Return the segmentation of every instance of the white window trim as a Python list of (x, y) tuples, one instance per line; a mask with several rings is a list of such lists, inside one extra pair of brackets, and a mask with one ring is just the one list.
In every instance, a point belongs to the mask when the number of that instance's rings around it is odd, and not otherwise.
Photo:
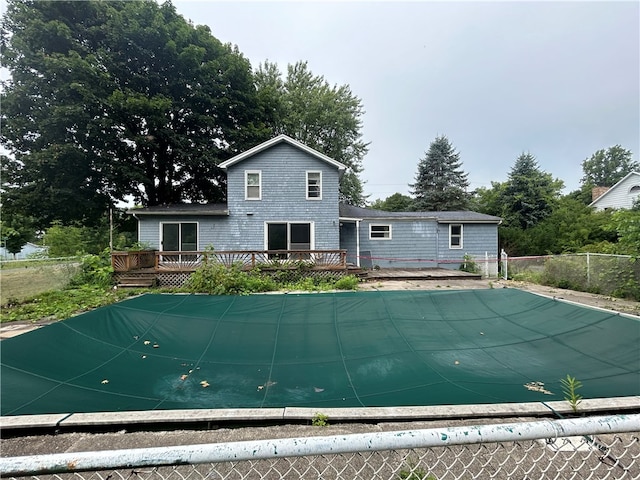
[[(372, 223), (374, 224), (369, 224), (369, 240), (377, 241), (379, 240), (383, 241), (388, 240), (392, 240), (392, 224), (384, 223)], [(372, 234), (372, 227), (388, 227), (388, 233), (389, 233), (388, 237), (373, 237)]]
[(264, 250), (268, 250), (268, 224), (287, 224), (287, 250), (290, 246), (290, 226), (293, 224), (310, 224), (310, 250), (315, 250), (315, 221), (275, 221), (271, 220), (264, 222)]
[[(245, 170), (244, 187), (245, 185), (245, 200), (252, 201), (258, 201), (262, 199), (262, 170)], [(248, 190), (249, 186), (248, 182), (248, 178), (250, 174), (258, 174), (258, 190), (259, 194), (257, 198), (248, 196)]]
[[(464, 236), (463, 233), (464, 229), (464, 225), (462, 224), (449, 224), (449, 249), (463, 249), (463, 240)], [(455, 226), (459, 226), (460, 228), (460, 245), (452, 245), (452, 227), (454, 227)]]
[[(309, 200), (315, 201), (316, 200), (322, 200), (322, 171), (317, 171), (313, 170), (315, 171), (306, 171), (306, 199)], [(319, 196), (317, 197), (310, 197), (309, 194), (309, 174), (319, 174)]]

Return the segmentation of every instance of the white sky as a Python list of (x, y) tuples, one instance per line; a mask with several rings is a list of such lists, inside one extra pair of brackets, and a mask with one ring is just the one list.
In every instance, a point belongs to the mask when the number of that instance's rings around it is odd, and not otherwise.
[(235, 44), (255, 68), (266, 59), (278, 63), (283, 72), (290, 63), (305, 59), (314, 74), (323, 75), (330, 84), (348, 84), (364, 104), (364, 140), (372, 143), (364, 162), (365, 193), (373, 200), (398, 192), (407, 193), (416, 173), (418, 161), (438, 134), (445, 134), (460, 153), (464, 171), (468, 172), (472, 189), (505, 179), (519, 154), (527, 150), (536, 157), (541, 168), (566, 182), (566, 192), (577, 189), (582, 175), (581, 162), (597, 150), (619, 144), (633, 151), (637, 161), (640, 143), (640, 2), (336, 2), (212, 2), (173, 0), (178, 12), (198, 24), (207, 24), (217, 39)]
[[(581, 162), (597, 150), (619, 144), (633, 151), (635, 161), (640, 151), (640, 1), (497, 2), (388, 2), (336, 1), (308, 2), (173, 0), (178, 12), (196, 24), (207, 24), (216, 38), (236, 45), (256, 69), (265, 59), (278, 63), (283, 72), (288, 64), (304, 59), (314, 74), (323, 75), (330, 84), (348, 84), (364, 105), (364, 140), (372, 143), (364, 160), (363, 186), (371, 201), (399, 192), (407, 194), (416, 174), (418, 162), (437, 135), (446, 134), (461, 156), (464, 171), (469, 174), (470, 188), (490, 187), (491, 181), (504, 181), (519, 154), (526, 150), (534, 155), (542, 169), (565, 181), (565, 193), (577, 189), (582, 175)], [(0, 0), (0, 10), (3, 14), (7, 4)], [(0, 68), (1, 78), (8, 74)]]

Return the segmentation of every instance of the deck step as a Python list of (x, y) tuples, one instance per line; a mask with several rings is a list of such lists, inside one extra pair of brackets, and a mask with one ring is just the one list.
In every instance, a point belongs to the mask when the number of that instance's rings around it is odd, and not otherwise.
[(123, 276), (118, 279), (117, 286), (123, 288), (149, 288), (153, 287), (157, 285), (157, 280), (155, 275), (146, 275), (142, 276)]

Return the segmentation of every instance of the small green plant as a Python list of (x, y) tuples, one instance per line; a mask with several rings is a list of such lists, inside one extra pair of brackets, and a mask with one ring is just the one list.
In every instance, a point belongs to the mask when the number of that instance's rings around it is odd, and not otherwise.
[(409, 459), (407, 462), (405, 467), (400, 470), (399, 475), (400, 480), (438, 480), (434, 475), (430, 474), (424, 469), (422, 467), (418, 467), (416, 461)]
[(71, 280), (70, 285), (76, 287), (91, 285), (99, 287), (107, 288), (113, 285), (113, 269), (111, 265), (111, 257), (107, 248), (99, 255), (87, 255), (82, 258), (80, 270)]
[(315, 426), (324, 427), (329, 425), (328, 422), (328, 416), (319, 412), (313, 416), (312, 421), (312, 425)]
[(459, 269), (466, 272), (473, 273), (477, 273), (481, 272), (477, 264), (473, 259), (474, 258), (470, 255), (465, 253), (464, 257), (463, 258), (463, 263), (460, 265)]
[(563, 388), (564, 399), (568, 402), (572, 409), (574, 413), (577, 413), (579, 405), (583, 397), (576, 391), (582, 387), (582, 383), (574, 377), (567, 374), (566, 378), (561, 379), (560, 381)]

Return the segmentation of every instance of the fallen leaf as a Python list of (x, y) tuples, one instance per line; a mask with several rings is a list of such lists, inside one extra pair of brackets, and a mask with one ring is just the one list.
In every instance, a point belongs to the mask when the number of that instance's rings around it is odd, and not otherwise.
[(108, 384), (109, 382), (109, 380), (105, 379), (100, 383), (104, 384)]
[(149, 345), (151, 342), (149, 340), (145, 340), (144, 343), (144, 345)]

